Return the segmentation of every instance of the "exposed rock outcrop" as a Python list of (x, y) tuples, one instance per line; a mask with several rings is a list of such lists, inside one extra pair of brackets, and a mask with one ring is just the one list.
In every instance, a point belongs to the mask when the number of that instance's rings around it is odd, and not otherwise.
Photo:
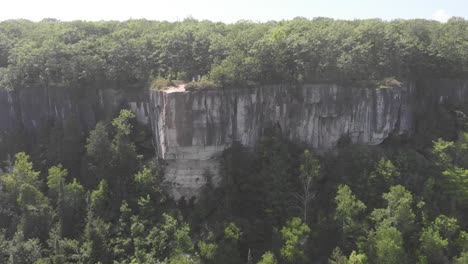
[(73, 119), (77, 121), (84, 132), (91, 131), (99, 120), (112, 119), (122, 107), (129, 106), (136, 114), (138, 121), (149, 124), (147, 103), (148, 97), (147, 91), (141, 89), (137, 91), (127, 92), (123, 89), (103, 88), (105, 89), (89, 88), (77, 89), (55, 88), (29, 87), (24, 89), (20, 89), (12, 91), (0, 90), (0, 132), (4, 133), (22, 131), (28, 136), (28, 140), (34, 141), (38, 129), (46, 126), (57, 125), (64, 125), (67, 120)]
[(258, 88), (185, 92), (147, 91), (143, 89), (88, 88), (80, 89), (25, 88), (12, 91), (0, 90), (0, 134), (21, 130), (32, 142), (41, 127), (53, 124), (62, 124), (72, 118), (78, 121), (84, 132), (91, 130), (99, 120), (113, 118), (121, 107), (126, 106), (131, 108), (140, 123), (151, 124), (153, 132), (153, 141), (157, 155), (167, 161), (166, 178), (172, 185), (172, 193), (175, 198), (196, 196), (206, 181), (204, 174), (210, 170), (215, 182), (219, 179), (219, 164), (217, 157), (234, 142), (239, 142), (247, 147), (254, 147), (266, 129), (279, 125), (283, 134), (294, 142), (312, 147), (319, 151), (325, 151), (334, 148), (342, 138), (360, 144), (379, 144), (392, 135), (411, 134), (418, 129), (417, 123), (428, 117), (423, 113), (443, 105), (454, 105), (468, 102), (468, 81), (456, 80), (424, 80), (405, 84), (400, 87), (382, 88), (345, 87), (333, 84), (307, 85), (301, 87), (279, 86), (267, 86)]
[(461, 81), (438, 80), (417, 83), (426, 90), (423, 94), (417, 91), (416, 83), (405, 84), (401, 87), (389, 88), (373, 88), (345, 87), (333, 84), (319, 85), (305, 85), (299, 88), (284, 86), (271, 86), (252, 89), (182, 92), (151, 91), (150, 109), (154, 140), (158, 155), (167, 161), (166, 178), (173, 186), (173, 196), (177, 198), (183, 197), (190, 198), (205, 184), (204, 173), (207, 169), (214, 175), (218, 175), (219, 165), (217, 157), (236, 140), (247, 147), (255, 147), (264, 130), (276, 124), (291, 141), (312, 147), (319, 151), (326, 151), (336, 146), (340, 139), (345, 138), (354, 143), (375, 145), (381, 143), (391, 135), (411, 134), (414, 128), (415, 107), (421, 105), (418, 101), (425, 101), (425, 107), (430, 107), (434, 104), (464, 100), (468, 97), (467, 82)]

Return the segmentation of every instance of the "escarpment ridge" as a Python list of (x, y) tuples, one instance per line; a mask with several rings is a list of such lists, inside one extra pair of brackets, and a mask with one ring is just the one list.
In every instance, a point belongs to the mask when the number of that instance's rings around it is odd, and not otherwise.
[(437, 79), (404, 82), (401, 86), (391, 88), (351, 87), (335, 84), (309, 84), (298, 87), (279, 85), (223, 90), (179, 91), (171, 92), (140, 89), (136, 92), (114, 88), (88, 89), (78, 95), (67, 89), (19, 89), (12, 91), (0, 90), (0, 133), (7, 134), (21, 129), (32, 143), (40, 127), (52, 124), (63, 124), (70, 119), (75, 119), (86, 133), (100, 120), (109, 119), (122, 107), (130, 107), (135, 113), (138, 121), (151, 127), (154, 146), (158, 157), (166, 161), (166, 180), (170, 183), (172, 195), (176, 198), (196, 196), (206, 181), (203, 175), (207, 170), (213, 173), (215, 182), (219, 179), (219, 163), (217, 157), (236, 141), (249, 148), (253, 148), (265, 131), (273, 126), (279, 127), (283, 135), (293, 142), (309, 146), (319, 151), (332, 150), (343, 138), (353, 143), (374, 145), (379, 144), (392, 135), (411, 135), (415, 132), (418, 119), (427, 118), (420, 114), (438, 107), (462, 105), (468, 103), (468, 80)]

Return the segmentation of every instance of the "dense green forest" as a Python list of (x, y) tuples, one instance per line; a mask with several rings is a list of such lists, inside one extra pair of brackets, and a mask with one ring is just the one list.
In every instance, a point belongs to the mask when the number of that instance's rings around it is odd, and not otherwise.
[[(151, 131), (136, 122), (133, 112), (124, 109), (112, 120), (99, 122), (90, 133), (82, 133), (75, 120), (65, 120), (63, 126), (37, 131), (38, 137), (32, 146), (16, 145), (17, 154), (10, 157), (0, 143), (0, 247), (0, 263), (21, 264), (103, 263), (231, 264), (326, 263), (335, 264), (468, 263), (468, 129), (465, 105), (457, 114), (447, 114), (444, 120), (436, 120), (438, 132), (425, 131), (410, 138), (391, 137), (379, 146), (363, 146), (341, 142), (337, 148), (321, 155), (287, 140), (277, 127), (266, 131), (254, 151), (236, 143), (221, 156), (221, 184), (215, 187), (209, 171), (205, 173), (207, 183), (197, 201), (185, 199), (174, 201), (168, 194), (164, 174), (164, 161), (156, 159), (153, 146), (147, 146)], [(367, 20), (345, 21), (321, 18), (311, 20), (297, 18), (290, 21), (261, 23), (243, 22), (226, 24), (188, 19), (176, 23), (135, 20), (123, 22), (61, 22), (51, 19), (36, 23), (24, 20), (0, 21), (0, 87), (8, 89), (33, 89), (38, 86), (59, 88), (111, 87), (115, 89), (156, 86), (177, 81), (204, 83), (196, 87), (228, 87), (283, 83), (380, 81), (389, 77), (401, 80), (416, 78), (463, 78), (468, 76), (468, 21), (454, 17), (446, 23), (424, 20)]]
[[(225, 151), (222, 158), (222, 181), (219, 187), (213, 186), (210, 173), (206, 173), (207, 183), (197, 202), (185, 200), (174, 201), (167, 195), (162, 164), (155, 160), (152, 154), (141, 147), (141, 132), (130, 111), (124, 110), (110, 123), (99, 122), (82, 145), (62, 144), (62, 153), (82, 152), (81, 174), (60, 164), (47, 167), (46, 155), (33, 154), (36, 164), (23, 152), (16, 154), (0, 177), (0, 263), (263, 263), (341, 263), (468, 263), (468, 132), (460, 124), (458, 138), (452, 142), (438, 139), (424, 150), (398, 140), (378, 146), (341, 145), (335, 152), (319, 156), (284, 139), (276, 128), (265, 134), (255, 151), (247, 150), (237, 143)], [(68, 163), (70, 158), (65, 154), (56, 159)], [(58, 151), (49, 144), (46, 152)], [(458, 124), (468, 121), (462, 117)]]
[(171, 81), (211, 80), (218, 86), (227, 87), (266, 84), (314, 82), (378, 80), (389, 77), (394, 77), (400, 80), (427, 77), (466, 77), (468, 73), (468, 22), (461, 18), (452, 18), (446, 24), (428, 20), (397, 20), (386, 22), (378, 19), (349, 21), (318, 18), (312, 20), (297, 18), (290, 21), (259, 23), (244, 21), (232, 24), (227, 24), (189, 19), (175, 23), (140, 20), (132, 20), (124, 22), (60, 22), (53, 19), (47, 19), (37, 23), (24, 20), (12, 20), (0, 22), (0, 87), (12, 89), (31, 86), (63, 86), (81, 88), (90, 85), (114, 85), (118, 87), (136, 83), (145, 84), (161, 78)]

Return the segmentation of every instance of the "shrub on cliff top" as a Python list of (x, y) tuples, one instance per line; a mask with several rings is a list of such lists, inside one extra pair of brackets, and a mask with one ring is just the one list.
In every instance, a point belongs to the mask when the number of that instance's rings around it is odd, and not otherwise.
[(174, 83), (170, 80), (169, 80), (162, 78), (157, 78), (151, 82), (151, 89), (160, 90), (164, 90), (171, 86), (174, 86)]
[(212, 81), (210, 81), (202, 80), (202, 81), (186, 83), (185, 88), (187, 91), (206, 90), (210, 90), (219, 89), (220, 87), (218, 84)]

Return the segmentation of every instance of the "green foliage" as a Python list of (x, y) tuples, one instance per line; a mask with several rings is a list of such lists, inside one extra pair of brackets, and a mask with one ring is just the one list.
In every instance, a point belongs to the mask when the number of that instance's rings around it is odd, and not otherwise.
[(376, 164), (374, 170), (370, 173), (369, 180), (369, 186), (372, 190), (368, 190), (374, 195), (377, 196), (383, 192), (385, 192), (393, 185), (399, 180), (400, 174), (398, 170), (391, 161), (384, 158), (381, 158)]
[(182, 254), (171, 258), (168, 263), (171, 264), (195, 264), (200, 263), (198, 262), (190, 257), (191, 256), (183, 255)]
[(48, 172), (47, 181), (47, 185), (49, 189), (51, 196), (55, 197), (58, 195), (59, 189), (60, 184), (65, 182), (68, 172), (66, 168), (65, 170), (61, 164), (59, 164), (59, 165), (51, 167)]
[(312, 154), (309, 150), (305, 150), (303, 156), (303, 162), (300, 166), (301, 177), (305, 179), (315, 179), (316, 182), (320, 177), (321, 173), (321, 166), (319, 161)]
[[(415, 163), (415, 159), (403, 152), (374, 153), (366, 149), (351, 152), (350, 156), (323, 156), (319, 160), (310, 151), (296, 150), (286, 144), (277, 130), (264, 137), (255, 153), (247, 153), (240, 148), (231, 150), (224, 155), (223, 171), (225, 175), (221, 189), (209, 184), (196, 206), (175, 207), (164, 192), (163, 167), (154, 161), (144, 160), (138, 156), (134, 141), (133, 117), (124, 111), (114, 122), (109, 133), (103, 124), (99, 129), (110, 152), (106, 161), (98, 161), (99, 157), (88, 156), (90, 166), (101, 166), (103, 178), (94, 190), (80, 184), (73, 174), (68, 175), (65, 166), (50, 167), (47, 179), (41, 178), (26, 154), (19, 154), (15, 163), (8, 172), (2, 175), (2, 182), (11, 184), (0, 191), (0, 200), (2, 207), (2, 217), (1, 227), (6, 229), (5, 236), (0, 237), (0, 245), (8, 244), (3, 253), (5, 262), (10, 258), (14, 231), (23, 234), (17, 250), (23, 252), (27, 250), (40, 263), (208, 263), (244, 263), (248, 252), (248, 262), (277, 263), (276, 256), (286, 263), (306, 263), (329, 254), (338, 245), (344, 251), (334, 250), (328, 263), (452, 263), (463, 262), (466, 255), (468, 236), (464, 230), (466, 218), (460, 209), (464, 205), (457, 199), (451, 200), (453, 192), (441, 193), (429, 189), (441, 186), (446, 190), (459, 187), (449, 184), (443, 172), (453, 166), (465, 166), (464, 138), (452, 143), (436, 142), (438, 172), (431, 160)], [(307, 224), (299, 218), (294, 198), (307, 193), (313, 198), (307, 208), (311, 213)], [(55, 192), (55, 196), (46, 196), (40, 191), (46, 182), (50, 193)], [(380, 187), (383, 191), (383, 201), (373, 201)], [(337, 166), (343, 166), (344, 171), (333, 169)], [(373, 212), (366, 218), (367, 209)], [(64, 180), (71, 177), (70, 184)]]
[(114, 258), (118, 259), (122, 259), (129, 260), (133, 254), (134, 244), (131, 235), (131, 222), (132, 212), (127, 202), (123, 200), (120, 210), (120, 214), (118, 222), (115, 227), (115, 232), (117, 236), (111, 239), (111, 250), (112, 248)]
[(9, 245), (8, 241), (5, 236), (5, 230), (1, 229), (0, 232), (0, 263), (7, 263), (7, 258), (9, 254)]
[(90, 132), (90, 136), (88, 138), (86, 147), (87, 151), (87, 155), (91, 158), (97, 161), (101, 161), (99, 160), (105, 161), (108, 156), (110, 152), (110, 142), (106, 128), (103, 122), (96, 123), (95, 129)]
[(462, 251), (467, 251), (468, 249), (468, 232), (464, 231), (460, 231), (459, 235), (455, 241), (457, 245), (461, 252)]
[(58, 211), (58, 215), (61, 226), (61, 231), (62, 237), (79, 238), (83, 229), (84, 225), (86, 210), (85, 191), (84, 187), (80, 184), (79, 184), (75, 178), (72, 183), (65, 185), (63, 189), (63, 209), (60, 211)]
[(181, 254), (193, 253), (194, 249), (193, 243), (191, 238), (189, 234), (190, 232), (190, 227), (186, 224), (179, 226), (175, 232), (174, 237), (174, 239), (176, 244), (173, 250), (173, 252), (177, 252)]
[(198, 243), (199, 253), (201, 258), (206, 261), (206, 262), (211, 261), (214, 259), (217, 248), (217, 245), (213, 243), (207, 243), (203, 241), (201, 241)]
[(29, 184), (24, 184), (20, 187), (18, 199), (18, 204), (22, 212), (20, 223), (18, 227), (26, 238), (45, 238), (48, 234), (52, 219), (52, 212), (47, 199), (37, 188)]
[(206, 80), (203, 80), (195, 82), (190, 82), (185, 85), (185, 90), (189, 91), (206, 90), (212, 90), (219, 89), (219, 85), (211, 81)]
[(371, 177), (381, 178), (388, 184), (392, 184), (398, 179), (399, 175), (399, 173), (396, 168), (390, 160), (381, 159), (377, 164), (374, 173)]
[(348, 259), (347, 258), (342, 252), (340, 248), (338, 247), (333, 250), (331, 255), (328, 260), (328, 264), (347, 264)]
[(135, 178), (134, 178), (137, 195), (141, 196), (145, 196), (149, 194), (153, 200), (160, 202), (164, 201), (165, 195), (163, 189), (163, 174), (161, 171), (160, 165), (156, 162), (150, 162), (147, 166), (143, 166), (141, 170), (135, 174)]
[(433, 152), (438, 158), (441, 165), (444, 165), (452, 162), (452, 158), (447, 152), (448, 150), (453, 148), (455, 144), (453, 143), (455, 142), (449, 142), (442, 140), (444, 139), (439, 138), (438, 140), (433, 142)]
[(249, 86), (253, 86), (259, 83), (257, 79), (259, 74), (259, 62), (253, 57), (246, 55), (243, 51), (237, 50), (233, 50), (229, 56), (219, 64), (212, 65), (211, 78), (217, 83), (221, 84), (222, 86), (229, 87), (239, 86), (242, 87)]
[[(224, 219), (224, 223), (235, 222), (242, 231), (242, 237), (238, 243), (233, 243), (229, 241), (223, 241), (218, 243), (217, 257), (214, 262), (219, 263), (229, 262), (236, 263), (236, 259), (245, 254), (246, 250), (240, 251), (239, 244), (254, 244), (258, 241), (271, 241), (273, 237), (279, 248), (280, 239), (277, 231), (286, 221), (290, 217), (298, 215), (297, 201), (294, 196), (301, 190), (294, 188), (298, 185), (299, 153), (295, 156), (278, 134), (272, 133), (264, 137), (257, 151), (253, 153), (237, 144), (225, 151), (222, 157), (221, 173), (222, 177), (220, 188), (213, 188), (210, 184), (206, 185), (194, 212), (194, 221), (191, 225), (203, 233), (205, 224), (222, 234), (225, 226), (221, 227), (211, 224), (211, 221), (220, 222), (214, 219)], [(267, 251), (269, 247), (262, 249), (253, 245), (252, 256), (255, 260), (261, 253)], [(209, 173), (207, 179), (210, 180)]]
[(122, 200), (129, 200), (130, 196), (134, 194), (134, 182), (131, 176), (135, 174), (138, 170), (139, 160), (137, 153), (135, 144), (132, 140), (132, 135), (134, 126), (135, 116), (131, 111), (124, 109), (120, 111), (119, 116), (114, 119), (112, 123), (116, 133), (111, 143), (111, 158), (109, 166), (107, 168), (106, 179), (108, 184), (109, 190), (108, 192), (110, 201), (115, 201), (109, 204), (108, 210), (112, 216), (118, 215), (119, 205)]
[(233, 241), (239, 241), (241, 235), (241, 231), (239, 227), (236, 226), (235, 223), (229, 223), (225, 228), (225, 229), (224, 233), (226, 238)]
[(454, 200), (459, 200), (462, 204), (468, 197), (468, 190), (467, 186), (468, 180), (468, 162), (466, 161), (468, 156), (468, 133), (465, 132), (461, 134), (456, 142), (450, 142), (439, 139), (433, 142), (434, 144), (432, 152), (436, 156), (438, 164), (443, 169), (442, 175), (445, 176), (446, 181), (445, 185)]
[(146, 193), (145, 190), (147, 188), (152, 186), (154, 176), (151, 169), (144, 167), (142, 171), (138, 172), (135, 176), (135, 182), (136, 182), (138, 186), (137, 187), (138, 189), (142, 189), (141, 193)]
[[(140, 131), (130, 110), (124, 110), (110, 123), (99, 122), (90, 133), (85, 146), (79, 123), (72, 119), (44, 131), (45, 142), (33, 151), (34, 166), (25, 153), (18, 153), (13, 165), (3, 161), (0, 188), (0, 230), (0, 263), (242, 263), (277, 263), (276, 257), (287, 263), (321, 262), (336, 246), (344, 249), (333, 251), (330, 263), (466, 263), (468, 247), (467, 223), (468, 133), (461, 133), (456, 141), (436, 140), (432, 149), (433, 156), (427, 155), (429, 146), (415, 145), (413, 141), (384, 143), (376, 147), (340, 146), (335, 153), (318, 156), (287, 141), (287, 128), (262, 131), (263, 138), (252, 153), (236, 144), (222, 156), (221, 187), (214, 186), (215, 178), (206, 173), (207, 184), (196, 204), (172, 201), (165, 192), (164, 163), (151, 162), (151, 153), (140, 153), (137, 138)], [(468, 71), (466, 41), (467, 21), (454, 18), (443, 24), (422, 20), (398, 20), (386, 22), (377, 19), (344, 21), (322, 18), (312, 19), (297, 18), (290, 21), (255, 23), (243, 21), (229, 25), (189, 19), (175, 23), (134, 20), (122, 22), (60, 22), (49, 19), (38, 23), (22, 20), (0, 21), (0, 89), (33, 89), (37, 87), (68, 89), (78, 97), (97, 87), (124, 87), (129, 90), (149, 84), (159, 90), (185, 81), (187, 90), (247, 87), (266, 84), (320, 82), (348, 82), (360, 86), (398, 87), (402, 85), (398, 80), (433, 78), (466, 78)], [(45, 168), (53, 164), (64, 164), (50, 168), (48, 175)]]
[(87, 222), (84, 234), (85, 241), (83, 244), (83, 255), (88, 263), (96, 263), (100, 262), (105, 263), (109, 263), (111, 256), (111, 252), (109, 247), (110, 225), (99, 218), (95, 218), (89, 215)]
[(195, 248), (189, 235), (189, 229), (188, 225), (178, 223), (176, 219), (167, 214), (163, 214), (164, 222), (157, 225), (148, 230), (146, 228), (144, 224), (137, 218), (132, 218), (132, 224), (131, 231), (135, 246), (135, 259), (140, 263), (147, 263), (157, 259), (163, 259), (171, 257), (176, 257), (185, 254), (192, 254)]
[(105, 124), (101, 122), (98, 122), (95, 127), (90, 133), (89, 137), (87, 139), (86, 150), (87, 156), (90, 162), (89, 165), (89, 169), (92, 174), (94, 174), (91, 179), (87, 179), (88, 183), (87, 186), (96, 186), (100, 180), (104, 179), (108, 172), (108, 168), (111, 158), (111, 142)]
[(108, 183), (104, 180), (102, 180), (99, 184), (98, 189), (93, 191), (91, 194), (91, 207), (93, 211), (96, 215), (101, 217), (105, 219), (110, 219), (110, 214), (109, 210), (110, 208), (110, 204), (112, 201), (109, 196)]
[(335, 199), (336, 207), (335, 219), (341, 224), (342, 228), (342, 232), (347, 236), (351, 235), (359, 229), (359, 217), (366, 209), (366, 205), (362, 201), (358, 200), (351, 190), (347, 185), (339, 185)]
[(281, 249), (281, 255), (284, 260), (289, 263), (301, 263), (306, 261), (305, 255), (302, 249), (307, 242), (307, 239), (310, 232), (310, 228), (302, 222), (300, 218), (293, 218), (288, 221), (286, 225), (281, 229), (281, 233), (283, 241), (283, 245)]
[(322, 175), (320, 161), (315, 157), (307, 150), (305, 150), (303, 156), (303, 162), (300, 166), (300, 181), (302, 189), (302, 192), (297, 195), (297, 197), (301, 204), (300, 205), (302, 208), (303, 220), (307, 225), (308, 210), (310, 206), (311, 201), (316, 195), (317, 190), (313, 187), (316, 186)]
[(448, 240), (442, 238), (439, 232), (432, 227), (424, 229), (421, 235), (420, 240), (421, 246), (421, 250), (424, 255), (429, 263), (442, 263), (446, 261), (444, 252), (448, 247)]
[[(128, 175), (133, 175), (138, 171), (139, 159), (133, 137), (133, 132), (135, 115), (129, 110), (123, 109), (118, 116), (111, 123), (114, 129), (112, 132), (113, 138), (110, 138), (106, 126), (102, 123), (98, 123), (95, 129), (91, 132), (86, 144), (87, 154), (90, 160), (90, 170), (95, 176), (93, 182), (100, 178), (101, 182), (98, 192), (93, 192), (93, 195), (101, 197), (99, 204), (93, 204), (99, 207), (97, 211), (103, 219), (109, 220), (117, 215), (121, 201), (128, 200), (135, 191), (133, 178)], [(103, 186), (102, 180), (105, 180), (105, 191)], [(90, 186), (95, 186), (95, 184), (90, 184)]]
[(133, 127), (132, 123), (131, 123), (135, 116), (130, 110), (124, 109), (122, 111), (121, 109), (119, 116), (112, 121), (112, 124), (117, 131), (117, 134), (122, 134), (120, 135), (126, 136), (130, 135), (131, 132)]
[(440, 232), (443, 237), (447, 238), (451, 238), (453, 239), (458, 232), (460, 228), (457, 219), (443, 215), (439, 215), (434, 221), (433, 223), (433, 227)]
[(80, 254), (80, 244), (77, 240), (67, 239), (63, 239), (58, 242), (60, 251), (58, 253), (63, 255), (65, 257), (65, 261), (72, 262), (70, 263), (76, 262), (77, 259), (80, 259), (81, 255)]
[[(450, 253), (452, 253), (456, 243), (456, 239), (459, 232), (460, 228), (456, 219), (448, 217), (444, 215), (440, 215), (428, 226), (424, 228), (419, 239), (420, 241), (421, 252), (426, 260), (430, 263), (440, 263), (447, 262), (449, 258)], [(459, 234), (462, 236), (464, 234)]]
[(397, 185), (391, 187), (388, 193), (383, 194), (383, 197), (387, 203), (387, 207), (383, 209), (376, 209), (372, 212), (371, 216), (374, 221), (379, 225), (388, 226), (393, 226), (399, 228), (397, 229), (404, 233), (410, 231), (414, 226), (415, 215), (412, 208), (413, 204), (413, 198), (412, 194), (401, 185)]
[(14, 166), (12, 172), (7, 174), (2, 177), (2, 180), (6, 190), (11, 193), (15, 200), (20, 188), (23, 184), (28, 184), (34, 186), (38, 186), (39, 184), (38, 182), (39, 172), (34, 171), (32, 162), (29, 161), (29, 156), (23, 152), (16, 154)]
[(461, 264), (468, 263), (468, 252), (464, 251), (466, 252), (462, 252), (462, 254), (456, 259), (454, 263), (457, 264)]
[(293, 163), (291, 153), (285, 141), (283, 140), (279, 131), (273, 130), (270, 135), (265, 136), (262, 140), (259, 152), (259, 158), (258, 162), (262, 165), (258, 173), (262, 188), (255, 191), (259, 191), (263, 194), (262, 201), (265, 213), (277, 225), (283, 224), (287, 219), (286, 215), (291, 215), (291, 206), (297, 202), (293, 199), (294, 188), (293, 184), (297, 182), (297, 174), (290, 173), (298, 169), (291, 166)]
[(40, 243), (37, 239), (28, 239), (26, 240), (22, 232), (18, 231), (10, 242), (9, 249), (9, 255), (8, 264), (27, 264), (34, 263), (41, 258), (42, 254), (41, 252), (42, 250)]
[(216, 253), (213, 262), (216, 263), (232, 263), (232, 264), (241, 262), (241, 256), (239, 250), (239, 244), (241, 236), (241, 230), (235, 223), (230, 223), (224, 227), (224, 237), (221, 241), (217, 247)]
[(256, 264), (276, 264), (278, 263), (276, 259), (274, 254), (271, 252), (267, 252), (263, 254), (261, 260)]
[(160, 90), (164, 90), (168, 88), (169, 87), (174, 86), (174, 84), (172, 81), (162, 78), (157, 78), (151, 82), (151, 86), (150, 87), (151, 89)]
[(391, 264), (395, 264), (404, 262), (405, 258), (405, 252), (403, 243), (403, 239), (401, 234), (395, 227), (385, 226), (381, 226), (376, 230), (375, 235), (374, 241), (375, 253), (375, 263)]
[(366, 264), (367, 262), (367, 258), (365, 254), (359, 254), (354, 251), (352, 251), (351, 255), (349, 257), (347, 264)]
[[(444, 24), (427, 20), (396, 20), (387, 22), (377, 19), (348, 21), (319, 18), (312, 19), (297, 18), (288, 21), (259, 23), (241, 21), (232, 25), (191, 19), (173, 23), (143, 20), (87, 22), (80, 21), (66, 22), (50, 21), (32, 22), (24, 20), (3, 21), (0, 25), (0, 83), (3, 88), (19, 89), (39, 84), (51, 87), (91, 87), (95, 84), (118, 85), (122, 87), (130, 87), (135, 84), (146, 84), (155, 79), (151, 86), (157, 89), (170, 86), (169, 81), (179, 79), (187, 82), (205, 75), (224, 87), (246, 86), (286, 82), (298, 83), (337, 80), (382, 80), (392, 75), (397, 80), (421, 77), (465, 77), (468, 70), (465, 39), (467, 23), (464, 19), (454, 18)], [(384, 81), (384, 87), (394, 82)]]

